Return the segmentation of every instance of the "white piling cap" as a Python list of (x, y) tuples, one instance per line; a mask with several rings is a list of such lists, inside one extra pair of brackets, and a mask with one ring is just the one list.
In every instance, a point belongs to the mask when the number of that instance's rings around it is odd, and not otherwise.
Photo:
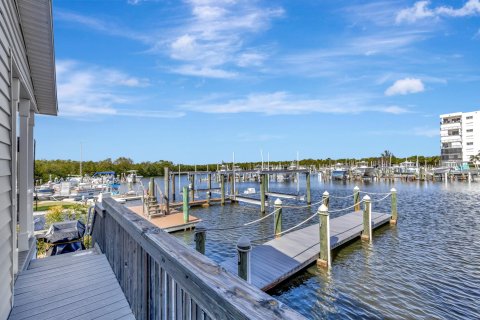
[(354, 188), (355, 191), (359, 190), (359, 188), (360, 187), (356, 186)]
[(365, 195), (363, 198), (364, 201), (369, 201), (372, 199), (368, 196), (370, 195)]
[(323, 204), (319, 207), (318, 211), (321, 212), (328, 212), (328, 207), (324, 204)]
[(282, 201), (278, 198), (277, 198), (274, 203), (276, 205), (282, 205)]
[(329, 193), (330, 192), (326, 191), (322, 194), (325, 195), (329, 195)]
[(391, 188), (390, 192), (396, 192), (397, 190), (395, 188)]
[(237, 248), (243, 250), (250, 250), (251, 248), (251, 243), (249, 239), (245, 236), (241, 236), (237, 243)]

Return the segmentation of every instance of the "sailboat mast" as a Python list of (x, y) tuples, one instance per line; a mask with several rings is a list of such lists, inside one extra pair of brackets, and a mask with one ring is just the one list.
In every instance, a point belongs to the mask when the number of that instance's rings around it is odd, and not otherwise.
[(80, 144), (80, 170), (81, 182), (83, 182), (82, 164), (83, 158), (83, 147), (81, 142)]

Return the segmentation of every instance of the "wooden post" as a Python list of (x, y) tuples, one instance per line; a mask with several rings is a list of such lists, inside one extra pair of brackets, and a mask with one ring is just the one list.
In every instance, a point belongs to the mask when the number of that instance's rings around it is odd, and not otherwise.
[(282, 224), (282, 201), (278, 198), (277, 198), (274, 203), (274, 211), (275, 209), (274, 218), (274, 233), (276, 238), (278, 238), (281, 236)]
[(398, 215), (397, 210), (397, 192), (395, 188), (393, 188), (390, 190), (391, 194), (391, 217), (390, 224), (394, 225), (397, 224)]
[(173, 174), (171, 175), (172, 189), (172, 201), (175, 202), (176, 198), (176, 190), (175, 175)]
[(194, 238), (196, 251), (200, 252), (201, 254), (205, 254), (205, 250), (206, 232), (206, 227), (202, 224), (204, 223), (199, 223), (195, 228)]
[(354, 207), (354, 211), (360, 211), (360, 190), (358, 186), (355, 186), (354, 189), (353, 197), (353, 201), (355, 206)]
[(317, 265), (321, 267), (329, 269), (331, 265), (331, 261), (330, 238), (330, 233), (329, 218), (328, 207), (323, 203), (319, 208), (317, 212), (319, 216), (319, 221), (320, 221), (319, 225), (320, 241), (320, 252), (319, 257), (317, 260)]
[(208, 178), (208, 184), (207, 199), (207, 203), (210, 204), (211, 195), (212, 183), (212, 174), (209, 172), (207, 176)]
[(148, 190), (148, 195), (150, 198), (154, 198), (155, 196), (155, 184), (153, 176), (152, 178), (150, 178)]
[(235, 177), (233, 173), (229, 176), (231, 177), (230, 184), (230, 197), (231, 199), (235, 199), (235, 189), (234, 191), (235, 181), (234, 182)]
[(221, 192), (221, 205), (224, 205), (225, 203), (225, 176), (224, 174), (220, 174), (220, 178)]
[(328, 191), (325, 191), (322, 196), (322, 204), (326, 206), (328, 209), (329, 205), (329, 195)]
[(192, 201), (194, 201), (195, 193), (195, 178), (196, 178), (195, 174), (191, 174), (190, 176), (189, 174), (190, 180), (190, 187), (191, 185), (190, 193), (190, 197)]
[(363, 198), (364, 205), (363, 218), (363, 230), (361, 238), (363, 240), (367, 240), (371, 242), (372, 240), (372, 228), (371, 223), (372, 225), (371, 210), (371, 200), (369, 196), (365, 195)]
[(265, 185), (266, 183), (265, 178), (265, 174), (261, 173), (263, 174), (260, 174), (260, 193), (261, 209), (261, 213), (265, 213), (265, 193)]
[(170, 213), (169, 206), (170, 184), (169, 179), (170, 178), (169, 173), (169, 169), (168, 167), (164, 167), (164, 194), (166, 213), (168, 214)]
[(310, 205), (311, 203), (311, 185), (310, 176), (310, 172), (307, 172), (306, 175), (306, 196), (307, 204)]
[(248, 238), (243, 236), (237, 241), (238, 264), (238, 276), (243, 279), (249, 283), (251, 282), (251, 267), (250, 263), (251, 249), (251, 244)]
[(188, 188), (189, 187), (185, 186), (183, 188), (183, 217), (184, 223), (187, 223), (189, 220), (189, 197)]

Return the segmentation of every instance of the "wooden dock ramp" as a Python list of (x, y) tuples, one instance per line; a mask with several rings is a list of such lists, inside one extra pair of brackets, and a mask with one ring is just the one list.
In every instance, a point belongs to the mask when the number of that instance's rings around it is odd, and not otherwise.
[(272, 197), (288, 199), (300, 200), (304, 198), (306, 196), (302, 195), (299, 195), (286, 193), (274, 192), (266, 192), (265, 194), (270, 197)]
[[(251, 252), (251, 283), (257, 287), (265, 291), (271, 289), (280, 283), (316, 261), (319, 256), (320, 251), (319, 238), (319, 224), (317, 223), (312, 225), (286, 234), (279, 238), (269, 241), (262, 245), (254, 247)], [(361, 236), (363, 229), (362, 210), (345, 214), (336, 218), (330, 219), (330, 248), (334, 249), (349, 241)], [(372, 230), (385, 224), (390, 222), (391, 215), (377, 212), (372, 212)], [(237, 257), (223, 261), (222, 266), (227, 270), (234, 274), (238, 274)]]

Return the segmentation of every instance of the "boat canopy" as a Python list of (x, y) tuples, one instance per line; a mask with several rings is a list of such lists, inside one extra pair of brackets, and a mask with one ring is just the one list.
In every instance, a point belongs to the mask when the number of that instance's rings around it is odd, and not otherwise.
[(100, 172), (95, 172), (93, 175), (93, 177), (103, 175), (115, 175), (115, 172), (113, 171), (104, 171)]

